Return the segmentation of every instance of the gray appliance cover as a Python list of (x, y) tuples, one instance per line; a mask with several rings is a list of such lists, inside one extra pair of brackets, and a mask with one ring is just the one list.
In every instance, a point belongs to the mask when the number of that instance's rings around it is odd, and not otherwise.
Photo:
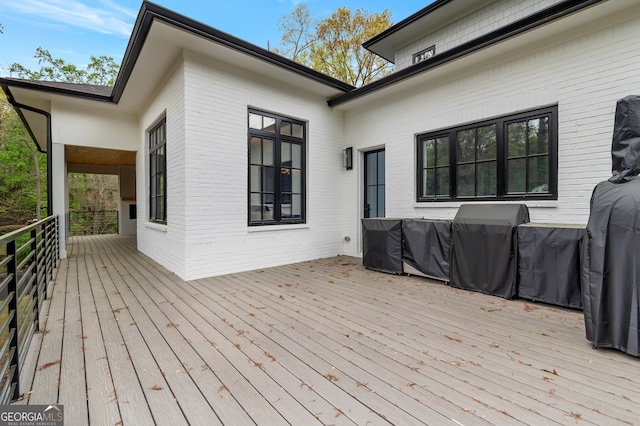
[(523, 204), (474, 204), (463, 204), (459, 209), (453, 222), (452, 235), (451, 286), (498, 296), (509, 299), (513, 298), (517, 291), (517, 225), (530, 222), (528, 208)]
[(364, 218), (362, 222), (363, 252), (363, 264), (366, 268), (389, 273), (399, 274), (403, 274), (402, 255), (402, 227), (400, 219), (378, 218)]
[(574, 226), (557, 226), (537, 224), (526, 224), (518, 227), (518, 289), (517, 296), (523, 298), (581, 310), (582, 306), (580, 276), (580, 250), (585, 231), (584, 227)]
[(640, 356), (640, 307), (640, 177), (621, 185), (606, 181), (597, 185), (592, 196), (591, 212), (587, 227), (587, 235), (584, 241), (582, 265), (582, 283), (583, 307), (587, 339), (592, 342), (594, 347), (614, 348), (635, 356)]
[(450, 280), (451, 221), (419, 219), (403, 219), (402, 223), (403, 233), (403, 260), (408, 264), (422, 273), (426, 275), (448, 281)]

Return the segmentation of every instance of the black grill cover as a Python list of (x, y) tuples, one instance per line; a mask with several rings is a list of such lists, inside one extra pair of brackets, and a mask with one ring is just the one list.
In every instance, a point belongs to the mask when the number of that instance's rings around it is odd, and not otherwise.
[(640, 311), (640, 177), (623, 184), (616, 184), (606, 181), (596, 185), (591, 202), (591, 212), (587, 227), (587, 235), (584, 241), (582, 268), (582, 282), (583, 306), (587, 339), (592, 342), (594, 347), (614, 348), (635, 356), (640, 356), (639, 331)]
[(631, 95), (624, 98), (617, 102), (612, 143), (612, 168), (613, 176), (608, 180), (613, 183), (623, 183), (632, 179), (640, 173), (640, 96)]
[(640, 302), (640, 178), (635, 177), (640, 171), (640, 96), (628, 96), (617, 102), (612, 143), (612, 178), (597, 185), (592, 195), (590, 215), (584, 242), (581, 279), (586, 332), (586, 337), (597, 347), (614, 348), (635, 356), (640, 356), (639, 332)]
[(518, 268), (519, 278), (517, 296), (523, 298), (548, 303), (560, 306), (581, 309), (582, 305), (580, 282), (580, 250), (585, 230), (584, 226), (527, 224), (518, 227)]
[(399, 274), (403, 274), (402, 257), (402, 227), (400, 219), (377, 218), (364, 218), (362, 222), (363, 250), (363, 264), (366, 268), (390, 273)]
[(403, 260), (408, 264), (422, 273), (426, 275), (448, 281), (450, 274), (451, 226), (451, 221), (443, 221), (420, 219), (404, 219), (402, 222), (403, 234)]
[(460, 207), (453, 222), (452, 234), (451, 285), (459, 288), (476, 291), (511, 299), (517, 294), (517, 225), (529, 222), (529, 213), (525, 204), (465, 204)]

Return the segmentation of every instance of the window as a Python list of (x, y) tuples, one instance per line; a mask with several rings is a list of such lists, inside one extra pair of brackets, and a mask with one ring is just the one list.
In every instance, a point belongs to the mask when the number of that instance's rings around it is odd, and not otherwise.
[(430, 58), (435, 55), (435, 45), (433, 45), (428, 48), (414, 54), (413, 53), (412, 60), (412, 64), (416, 64)]
[(166, 180), (166, 119), (164, 119), (149, 132), (149, 150), (150, 180), (149, 203), (150, 207), (149, 212), (149, 220), (152, 222), (166, 224), (167, 220), (166, 205), (167, 207)]
[(418, 169), (417, 182), (417, 201), (517, 199), (557, 199), (557, 168), (556, 163), (557, 141), (557, 106), (508, 116), (421, 135), (417, 139)]
[(293, 223), (305, 223), (305, 150), (306, 128), (303, 122), (258, 111), (250, 110), (249, 116), (249, 225), (263, 225)]

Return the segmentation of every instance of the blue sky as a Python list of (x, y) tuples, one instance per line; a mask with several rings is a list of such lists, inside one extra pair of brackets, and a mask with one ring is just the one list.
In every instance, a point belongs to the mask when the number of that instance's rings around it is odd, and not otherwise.
[[(10, 64), (17, 62), (31, 69), (38, 69), (39, 65), (33, 57), (37, 47), (47, 48), (54, 58), (61, 58), (80, 66), (87, 63), (91, 55), (97, 56), (104, 55), (113, 57), (117, 63), (121, 62), (136, 17), (141, 5), (141, 0), (0, 0), (0, 23), (4, 28), (4, 34), (0, 34), (0, 75), (8, 75), (7, 69)], [(155, 0), (156, 3), (262, 47), (267, 47), (267, 42), (273, 47), (279, 46), (281, 35), (277, 27), (279, 18), (291, 12), (301, 1), (295, 0)], [(394, 24), (428, 5), (433, 0), (403, 0), (399, 1), (381, 0), (308, 0), (308, 4), (314, 16), (322, 18), (328, 16), (339, 7), (345, 6), (351, 9), (363, 8), (371, 12), (380, 12), (387, 8), (391, 11)]]

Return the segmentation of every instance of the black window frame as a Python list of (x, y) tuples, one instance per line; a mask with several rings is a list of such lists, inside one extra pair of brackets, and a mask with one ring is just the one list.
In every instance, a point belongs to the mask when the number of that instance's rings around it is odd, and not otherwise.
[(166, 165), (167, 153), (167, 137), (166, 117), (165, 116), (148, 131), (149, 161), (149, 222), (166, 225), (167, 223), (167, 169)]
[[(306, 179), (307, 171), (306, 160), (307, 138), (307, 122), (297, 119), (250, 108), (247, 115), (248, 125), (248, 205), (247, 220), (248, 226), (260, 226), (294, 224), (306, 224)], [(265, 130), (264, 120), (262, 129), (252, 128), (251, 119), (252, 114), (268, 118), (271, 125)], [(264, 152), (264, 141), (272, 141), (272, 160), (265, 163)], [(257, 162), (252, 153), (252, 141), (256, 141), (260, 139), (260, 155), (261, 161)], [(299, 192), (294, 189), (294, 177), (287, 181), (286, 175), (295, 175), (296, 171), (300, 173)], [(258, 189), (252, 180), (252, 169), (260, 168), (259, 175), (261, 181)], [(300, 216), (294, 215), (294, 201), (296, 197), (300, 197)], [(299, 165), (294, 163), (296, 147), (299, 147)], [(273, 179), (270, 183), (271, 187), (265, 189), (263, 179)], [(261, 198), (261, 204), (252, 203), (252, 196)], [(291, 215), (283, 214), (287, 204), (291, 210)], [(283, 159), (283, 152), (285, 156), (288, 150), (289, 161)], [(265, 201), (268, 197), (272, 197), (272, 203)], [(301, 138), (295, 134), (301, 131)], [(255, 217), (259, 214), (260, 218)]]
[[(551, 106), (503, 116), (421, 134), (416, 137), (416, 202), (446, 202), (455, 201), (474, 202), (528, 200), (558, 200), (558, 162), (557, 158), (558, 146), (558, 106)], [(526, 146), (527, 153), (521, 157), (525, 159), (527, 166), (530, 158), (547, 156), (548, 162), (548, 192), (508, 192), (507, 187), (508, 161), (507, 148), (508, 150), (507, 128), (509, 124), (538, 119), (548, 116), (548, 154), (529, 154), (529, 139), (527, 139)], [(458, 132), (495, 125), (496, 135), (496, 195), (470, 196), (458, 196), (458, 175), (457, 166), (462, 163), (458, 161), (458, 151), (457, 136)], [(434, 166), (424, 164), (424, 142), (441, 138), (448, 138), (448, 166), (449, 171), (448, 194), (437, 194), (438, 182), (437, 172), (434, 176), (434, 194), (425, 195), (424, 169), (435, 169)], [(476, 158), (472, 163), (476, 165), (482, 162)], [(526, 170), (526, 179), (529, 179), (529, 172)]]

